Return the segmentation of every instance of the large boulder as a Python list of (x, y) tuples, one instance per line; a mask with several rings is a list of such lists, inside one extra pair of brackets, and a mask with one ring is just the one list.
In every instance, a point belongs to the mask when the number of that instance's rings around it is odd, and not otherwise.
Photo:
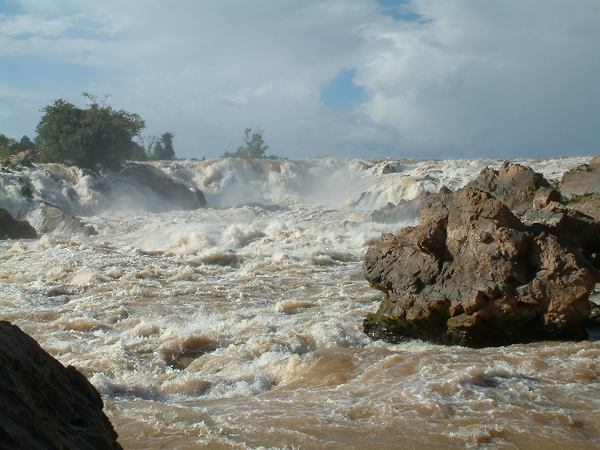
[(489, 167), (482, 170), (477, 178), (469, 182), (467, 186), (486, 191), (502, 202), (518, 215), (531, 208), (534, 203), (541, 204), (547, 204), (552, 201), (561, 201), (561, 195), (541, 174), (534, 172), (531, 168), (514, 163), (504, 162), (498, 171)]
[(15, 220), (6, 209), (0, 208), (0, 240), (11, 239), (34, 239), (38, 237), (35, 230), (26, 220)]
[(396, 223), (402, 221), (412, 220), (419, 217), (421, 208), (424, 202), (432, 193), (425, 192), (420, 194), (416, 197), (410, 200), (402, 199), (396, 204), (389, 202), (381, 208), (372, 211), (368, 218), (372, 221), (383, 223)]
[(65, 367), (41, 348), (34, 339), (27, 335), (16, 326), (4, 321), (0, 321), (0, 403), (2, 410), (0, 417), (0, 440), (2, 448), (53, 449), (120, 449), (117, 439), (117, 435), (108, 419), (103, 412), (103, 403), (99, 394), (84, 376), (72, 366)]
[(600, 222), (594, 218), (584, 213), (556, 202), (552, 202), (545, 206), (529, 209), (520, 217), (523, 222), (539, 232), (543, 232), (555, 235), (561, 243), (571, 250), (584, 256), (598, 269), (600, 269)]
[(98, 234), (96, 230), (92, 225), (86, 224), (79, 218), (69, 214), (57, 206), (49, 203), (39, 202), (27, 215), (28, 220), (40, 234), (52, 233), (57, 234), (70, 235), (77, 234), (87, 236)]
[(600, 156), (598, 156), (589, 160), (589, 163), (580, 165), (564, 173), (560, 185), (561, 193), (568, 198), (576, 196), (594, 193), (600, 193)]
[(567, 204), (568, 207), (578, 211), (592, 217), (597, 220), (600, 220), (600, 193), (592, 193), (588, 194), (584, 194), (580, 195), (572, 196), (570, 200)]
[(374, 338), (396, 342), (409, 337), (419, 338), (441, 343), (474, 346), (503, 345), (540, 339), (585, 338), (584, 330), (590, 307), (588, 296), (598, 278), (598, 273), (584, 257), (570, 251), (561, 244), (557, 237), (525, 225), (500, 201), (487, 192), (471, 187), (467, 187), (454, 193), (444, 192), (430, 198), (423, 209), (420, 225), (403, 229), (396, 235), (385, 235), (367, 251), (364, 264), (365, 277), (373, 287), (385, 293), (385, 299), (377, 312), (368, 316), (364, 322), (365, 332)]
[(120, 171), (118, 175), (126, 180), (152, 192), (160, 199), (164, 201), (161, 205), (157, 205), (156, 211), (175, 210), (179, 209), (188, 210), (198, 209), (206, 206), (207, 202), (202, 192), (196, 189), (190, 189), (183, 184), (175, 181), (161, 170), (149, 164), (140, 164), (130, 163)]

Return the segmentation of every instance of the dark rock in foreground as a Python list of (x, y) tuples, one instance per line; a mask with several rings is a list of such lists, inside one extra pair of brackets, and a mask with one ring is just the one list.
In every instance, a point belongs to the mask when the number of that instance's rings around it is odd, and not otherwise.
[(65, 367), (45, 352), (36, 341), (15, 326), (5, 321), (0, 321), (0, 403), (2, 411), (0, 415), (0, 447), (5, 448), (52, 449), (120, 449), (117, 439), (117, 435), (108, 419), (102, 411), (103, 403), (99, 394), (84, 376), (71, 366)]
[(8, 211), (0, 207), (0, 240), (11, 239), (34, 239), (38, 237), (35, 230), (27, 221), (14, 219), (8, 212)]
[[(598, 272), (583, 256), (566, 248), (557, 237), (524, 224), (508, 207), (488, 193), (473, 187), (467, 187), (455, 193), (443, 192), (427, 200), (419, 226), (405, 228), (397, 235), (385, 235), (367, 251), (363, 271), (370, 284), (387, 295), (378, 311), (365, 319), (364, 329), (371, 337), (396, 342), (409, 337), (424, 339), (441, 343), (474, 346), (504, 345), (542, 339), (577, 339), (587, 337), (584, 330), (590, 309), (588, 296), (598, 278)], [(536, 189), (516, 199), (513, 206), (519, 208), (534, 199)]]

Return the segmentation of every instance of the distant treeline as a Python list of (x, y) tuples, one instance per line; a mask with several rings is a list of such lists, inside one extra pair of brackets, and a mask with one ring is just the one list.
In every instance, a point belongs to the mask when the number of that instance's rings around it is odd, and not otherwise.
[[(172, 133), (166, 132), (159, 136), (142, 136), (141, 132), (145, 127), (145, 121), (137, 114), (122, 110), (116, 110), (91, 94), (83, 93), (89, 104), (84, 108), (80, 108), (60, 98), (42, 109), (42, 117), (36, 128), (36, 135), (34, 140), (24, 135), (19, 141), (0, 133), (0, 162), (11, 162), (13, 156), (25, 151), (24, 157), (29, 161), (42, 162), (59, 162), (90, 169), (119, 167), (125, 160), (139, 161), (168, 160), (176, 159)], [(278, 157), (265, 154), (269, 147), (264, 140), (264, 130), (247, 128), (244, 132), (243, 145), (233, 152), (225, 152), (223, 157), (228, 158), (261, 159), (277, 159)]]
[(98, 102), (96, 98), (89, 94), (83, 94), (89, 101), (87, 108), (80, 108), (62, 99), (58, 100), (42, 109), (43, 115), (36, 128), (36, 135), (34, 141), (25, 135), (18, 141), (0, 133), (0, 160), (5, 160), (23, 151), (29, 151), (31, 160), (41, 162), (61, 162), (89, 169), (118, 167), (124, 160), (144, 161), (151, 160), (171, 160), (175, 158), (172, 133), (166, 132), (159, 136), (142, 137), (141, 132), (145, 127), (145, 122), (139, 115), (123, 110), (115, 110), (111, 106)]

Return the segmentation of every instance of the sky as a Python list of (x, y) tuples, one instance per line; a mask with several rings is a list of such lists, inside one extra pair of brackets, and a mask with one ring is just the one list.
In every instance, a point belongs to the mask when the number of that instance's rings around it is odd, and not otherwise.
[(145, 136), (172, 132), (178, 157), (215, 158), (240, 146), (245, 128), (261, 128), (273, 154), (294, 159), (322, 156), (356, 157), (373, 159), (413, 157), (419, 158), (534, 157), (600, 154), (600, 0), (191, 0), (105, 0), (98, 2), (75, 0), (0, 0), (0, 132), (12, 137), (33, 136), (43, 108), (60, 97), (84, 107), (83, 92), (92, 93), (114, 107), (137, 113), (146, 120)]

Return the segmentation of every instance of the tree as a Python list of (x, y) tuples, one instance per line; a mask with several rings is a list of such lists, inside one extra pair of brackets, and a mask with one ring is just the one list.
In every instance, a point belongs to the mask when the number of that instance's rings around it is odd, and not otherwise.
[(11, 145), (15, 143), (14, 139), (10, 138), (5, 135), (0, 133), (0, 148), (7, 148), (11, 146)]
[(27, 150), (33, 150), (37, 149), (33, 141), (26, 135), (24, 135), (19, 142), (17, 142), (13, 143), (10, 147), (11, 152), (16, 153), (20, 151)]
[(264, 130), (259, 129), (255, 132), (250, 128), (246, 128), (244, 132), (244, 145), (239, 147), (234, 153), (226, 152), (222, 157), (229, 158), (262, 159), (270, 158), (271, 159), (278, 158), (275, 156), (267, 156), (266, 152), (270, 146), (265, 143), (263, 136)]
[(14, 139), (10, 138), (3, 134), (0, 134), (0, 158), (4, 159), (5, 158), (9, 158), (7, 157), (11, 154), (11, 150), (10, 147), (15, 143)]
[(148, 146), (148, 160), (171, 160), (175, 159), (175, 152), (173, 142), (174, 135), (169, 132), (164, 132), (159, 139), (156, 135), (150, 139)]
[(86, 109), (82, 109), (64, 100), (60, 99), (42, 109), (43, 115), (36, 129), (37, 133), (36, 139), (40, 153), (40, 160), (47, 162), (63, 162), (87, 168), (106, 167), (118, 167), (122, 161), (136, 156), (139, 152), (139, 145), (132, 139), (140, 134), (145, 125), (144, 121), (139, 115), (122, 110), (115, 110), (111, 107), (97, 102), (95, 97), (88, 94), (83, 95), (91, 101), (91, 105)]

